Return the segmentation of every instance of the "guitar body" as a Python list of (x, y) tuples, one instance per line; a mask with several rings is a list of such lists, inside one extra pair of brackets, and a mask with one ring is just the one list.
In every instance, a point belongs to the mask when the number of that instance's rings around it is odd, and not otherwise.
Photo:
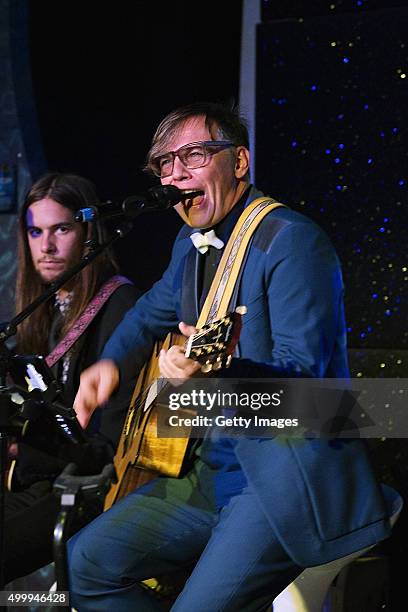
[[(104, 509), (108, 509), (118, 500), (157, 476), (162, 475), (176, 478), (180, 476), (189, 445), (191, 430), (191, 426), (177, 427), (177, 437), (171, 437), (174, 433), (174, 428), (167, 424), (169, 406), (160, 404), (160, 389), (170, 383), (160, 378), (159, 357), (161, 348), (167, 349), (174, 345), (184, 346), (185, 356), (199, 362), (203, 372), (217, 371), (223, 367), (228, 367), (241, 330), (241, 316), (244, 312), (244, 307), (240, 307), (233, 313), (200, 329), (187, 340), (183, 336), (170, 333), (162, 343), (157, 343), (149, 360), (139, 374), (114, 460), (114, 465), (118, 480), (111, 488), (106, 497)], [(191, 417), (197, 413), (193, 410), (186, 408), (178, 410), (178, 414), (184, 414)], [(157, 425), (159, 421), (161, 437), (157, 436)]]
[[(155, 399), (145, 410), (145, 404), (149, 403), (149, 389), (153, 387), (160, 375), (158, 360), (161, 347), (167, 350), (172, 345), (184, 345), (185, 337), (174, 334), (169, 334), (163, 343), (156, 344), (150, 358), (141, 371), (138, 377), (114, 461), (118, 482), (112, 486), (105, 499), (105, 511), (109, 508), (118, 500), (147, 482), (160, 475), (178, 477), (181, 472), (189, 441), (190, 428), (185, 427), (185, 436), (174, 438), (157, 436), (157, 422), (162, 411), (167, 410), (167, 406), (163, 406)], [(169, 425), (169, 436), (172, 429)]]

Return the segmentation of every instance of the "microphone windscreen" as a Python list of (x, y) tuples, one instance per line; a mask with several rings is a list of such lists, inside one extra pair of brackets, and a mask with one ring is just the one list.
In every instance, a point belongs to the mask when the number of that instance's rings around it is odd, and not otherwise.
[(170, 185), (164, 186), (160, 185), (150, 188), (148, 191), (149, 197), (152, 201), (157, 207), (165, 209), (170, 208), (174, 206), (183, 199), (182, 192), (176, 186)]

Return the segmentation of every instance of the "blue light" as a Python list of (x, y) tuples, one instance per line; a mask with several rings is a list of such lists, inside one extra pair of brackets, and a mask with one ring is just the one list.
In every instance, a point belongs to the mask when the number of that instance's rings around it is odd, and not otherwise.
[(343, 150), (345, 146), (344, 144), (339, 144), (338, 147), (339, 149)]
[(405, 182), (404, 180), (400, 180), (398, 184), (401, 186), (402, 186), (406, 183)]
[(347, 331), (350, 332), (352, 331), (352, 327), (347, 327)]
[(316, 91), (317, 89), (317, 85), (312, 85), (310, 89), (313, 91)]
[(365, 332), (361, 332), (360, 335), (361, 338), (365, 338), (366, 337), (366, 333)]
[(342, 189), (342, 186), (340, 185), (336, 185), (336, 189), (339, 191), (343, 190)]
[(389, 219), (385, 217), (383, 220), (384, 223), (386, 223), (390, 220)]
[(384, 132), (380, 132), (380, 136), (383, 137), (385, 136), (385, 133)]
[(373, 293), (371, 297), (374, 299), (377, 299), (378, 298), (378, 294), (377, 293)]
[(344, 113), (343, 115), (342, 113), (338, 115), (337, 118), (338, 119), (340, 120), (344, 118)]
[(373, 160), (371, 159), (373, 158), (369, 158), (367, 161), (368, 164), (371, 164)]
[(383, 228), (382, 226), (380, 229), (379, 227), (379, 232), (383, 233), (385, 230), (384, 226)]
[(363, 108), (365, 109), (363, 110), (368, 110), (369, 106), (368, 104), (365, 104)]
[(296, 147), (297, 146), (297, 142), (296, 141), (292, 141), (291, 145), (292, 147)]
[(331, 152), (331, 150), (330, 149), (326, 149), (325, 152), (326, 154), (330, 154)]
[(373, 328), (370, 326), (367, 327), (367, 332), (372, 332)]
[(386, 317), (387, 316), (391, 316), (392, 313), (391, 310), (387, 309), (385, 312)]
[(395, 126), (392, 130), (392, 131), (394, 134), (398, 133), (399, 129), (396, 127)]
[(349, 61), (349, 58), (345, 57), (343, 59), (343, 63), (347, 63), (345, 64), (349, 63), (350, 59)]
[(336, 164), (339, 164), (341, 162), (340, 158), (335, 158), (334, 160)]

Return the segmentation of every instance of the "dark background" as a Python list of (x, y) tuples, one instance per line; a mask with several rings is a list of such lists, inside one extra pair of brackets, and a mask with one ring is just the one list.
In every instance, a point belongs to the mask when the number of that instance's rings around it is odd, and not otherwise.
[[(194, 10), (190, 1), (164, 2), (140, 1), (109, 3), (30, 0), (29, 28), (33, 85), (43, 146), (49, 169), (63, 171), (74, 171), (93, 180), (102, 199), (122, 200), (129, 195), (140, 194), (154, 181), (141, 171), (155, 128), (164, 115), (178, 106), (197, 100), (238, 100), (241, 18), (241, 0), (208, 1)], [(151, 213), (138, 218), (135, 229), (117, 247), (122, 271), (133, 279), (140, 288), (146, 289), (160, 276), (166, 265), (174, 238), (181, 224), (173, 210), (162, 213)]]
[(360, 10), (359, 2), (336, 3), (336, 14), (315, 13), (299, 18), (265, 22), (259, 27), (257, 73), (257, 183), (265, 190), (273, 188), (274, 195), (316, 220), (333, 240), (343, 266), (346, 289), (346, 307), (350, 346), (374, 349), (406, 349), (408, 342), (407, 324), (408, 270), (405, 246), (408, 238), (407, 213), (408, 156), (405, 119), (408, 99), (408, 7), (393, 8), (393, 4), (360, 2), (373, 10)]

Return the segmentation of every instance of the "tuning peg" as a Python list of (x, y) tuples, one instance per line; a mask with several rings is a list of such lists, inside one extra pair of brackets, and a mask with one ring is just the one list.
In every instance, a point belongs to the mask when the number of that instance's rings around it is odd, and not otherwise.
[(212, 369), (213, 368), (212, 364), (208, 361), (206, 363), (201, 366), (201, 371), (204, 373), (209, 373)]
[(230, 367), (231, 362), (232, 358), (232, 355), (228, 355), (225, 365), (226, 368)]
[(217, 371), (221, 369), (222, 368), (222, 364), (221, 360), (217, 360), (213, 365), (213, 370)]

